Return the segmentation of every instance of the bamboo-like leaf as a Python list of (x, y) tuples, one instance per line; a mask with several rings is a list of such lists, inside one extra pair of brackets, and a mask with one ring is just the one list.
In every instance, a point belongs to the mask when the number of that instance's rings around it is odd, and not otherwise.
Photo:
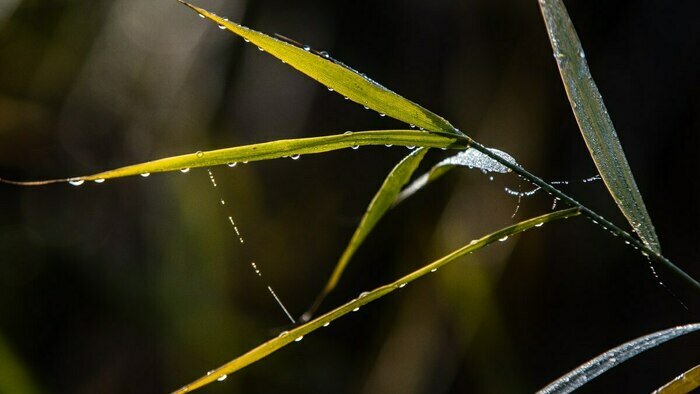
[(700, 388), (700, 365), (698, 365), (678, 376), (668, 383), (653, 392), (653, 394), (684, 394), (689, 393), (698, 388)]
[(608, 351), (588, 361), (555, 381), (538, 392), (538, 394), (568, 393), (578, 388), (592, 380), (603, 373), (629, 359), (645, 351), (658, 346), (665, 342), (675, 338), (695, 331), (700, 329), (700, 323), (695, 323), (676, 327), (653, 333), (633, 340)]
[(361, 294), (355, 299), (319, 317), (297, 327), (290, 331), (281, 333), (278, 337), (264, 343), (235, 359), (209, 372), (204, 376), (177, 390), (176, 393), (185, 393), (209, 384), (227, 375), (235, 372), (261, 359), (285, 346), (322, 327), (326, 326), (334, 320), (353, 311), (357, 311), (362, 306), (398, 289), (402, 288), (407, 284), (440, 268), (463, 256), (504, 238), (524, 231), (551, 221), (568, 218), (579, 214), (579, 209), (572, 208), (551, 213), (530, 219), (502, 229), (479, 239), (472, 241), (467, 245), (393, 282)]
[(31, 182), (19, 182), (0, 179), (1, 182), (25, 185), (40, 185), (61, 182), (71, 182), (76, 185), (86, 181), (101, 182), (108, 179), (161, 172), (176, 171), (185, 169), (229, 164), (240, 162), (267, 160), (288, 156), (303, 155), (320, 153), (357, 146), (390, 144), (402, 146), (436, 147), (445, 148), (466, 148), (468, 143), (463, 137), (451, 136), (426, 132), (417, 132), (410, 130), (383, 130), (379, 131), (349, 132), (337, 135), (296, 139), (280, 140), (269, 142), (180, 155), (127, 166), (90, 175), (70, 178)]
[[(510, 169), (473, 148), (468, 149), (445, 159), (435, 165), (426, 173), (419, 177), (397, 195), (394, 205), (398, 204), (418, 191), (433, 181), (437, 179), (456, 166), (462, 166), (472, 168), (477, 168), (485, 172), (498, 172), (503, 173), (510, 172)], [(504, 160), (514, 165), (518, 163), (508, 154), (500, 150), (489, 148), (492, 153), (500, 157)]]
[(413, 102), (404, 98), (344, 64), (332, 58), (325, 52), (316, 53), (308, 47), (300, 47), (275, 38), (233, 22), (180, 0), (184, 4), (192, 9), (200, 15), (229, 30), (331, 89), (347, 98), (376, 111), (415, 126), (431, 131), (463, 136), (463, 134), (443, 118)]
[(342, 274), (353, 255), (381, 218), (392, 205), (401, 189), (408, 181), (427, 152), (427, 148), (420, 148), (415, 150), (399, 162), (390, 172), (368, 206), (366, 211), (346, 248), (341, 256), (324, 288), (312, 306), (302, 317), (302, 321), (308, 321), (323, 300), (336, 286)]
[(642, 241), (653, 251), (660, 254), (660, 245), (649, 215), (635, 181), (612, 122), (598, 89), (592, 77), (586, 61), (584, 51), (562, 0), (540, 0), (539, 2), (560, 74), (572, 109), (586, 144), (602, 178), (615, 201)]

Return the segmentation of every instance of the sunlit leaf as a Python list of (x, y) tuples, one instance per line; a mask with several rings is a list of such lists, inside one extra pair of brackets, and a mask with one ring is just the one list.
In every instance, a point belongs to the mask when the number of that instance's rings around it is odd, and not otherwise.
[(283, 332), (277, 337), (260, 345), (241, 356), (211, 371), (206, 375), (177, 390), (176, 393), (185, 393), (209, 384), (227, 375), (235, 372), (261, 359), (287, 345), (318, 329), (327, 325), (334, 320), (353, 311), (357, 311), (362, 306), (396, 290), (401, 289), (409, 283), (438, 269), (452, 262), (465, 255), (498, 241), (513, 235), (554, 220), (563, 219), (578, 215), (580, 210), (574, 208), (551, 213), (530, 219), (502, 229), (471, 242), (467, 245), (393, 282), (361, 294), (355, 299), (333, 310), (287, 332)]
[(661, 345), (665, 342), (675, 338), (695, 331), (700, 329), (700, 323), (696, 323), (676, 327), (661, 331), (641, 337), (626, 343), (608, 351), (592, 359), (563, 376), (538, 392), (539, 394), (568, 393), (582, 386), (603, 373), (629, 359), (645, 351)]
[(684, 394), (689, 393), (698, 388), (700, 388), (700, 364), (678, 376), (668, 383), (653, 392), (653, 394)]
[(324, 52), (317, 53), (308, 47), (300, 47), (232, 22), (191, 4), (181, 1), (199, 14), (234, 33), (331, 89), (349, 99), (380, 113), (427, 130), (457, 135), (464, 135), (443, 118), (413, 102), (404, 98), (344, 64), (332, 58)]
[(80, 183), (86, 181), (94, 181), (101, 182), (108, 179), (161, 172), (176, 171), (192, 168), (231, 164), (239, 162), (248, 162), (266, 160), (290, 156), (314, 154), (358, 146), (391, 144), (401, 146), (409, 146), (451, 148), (466, 148), (467, 142), (461, 137), (407, 130), (384, 130), (380, 131), (351, 132), (337, 135), (296, 139), (282, 140), (209, 151), (203, 151), (136, 164), (90, 175), (70, 178), (31, 182), (19, 182), (4, 180), (2, 182), (26, 185), (40, 185), (49, 183), (66, 182)]
[(660, 245), (651, 220), (635, 181), (610, 117), (588, 67), (583, 49), (563, 2), (559, 0), (540, 0), (539, 3), (554, 52), (554, 56), (572, 109), (586, 144), (602, 178), (615, 201), (635, 231), (646, 245), (656, 253), (660, 253)]
[[(479, 169), (485, 172), (495, 172), (504, 173), (512, 171), (504, 165), (497, 162), (484, 154), (473, 148), (469, 148), (445, 159), (433, 166), (430, 171), (420, 176), (398, 194), (395, 203), (398, 204), (418, 191), (433, 181), (437, 179), (456, 166), (460, 166)], [(504, 160), (512, 164), (516, 164), (515, 160), (508, 154), (500, 150), (489, 148), (490, 151)]]
[(301, 319), (305, 321), (311, 317), (326, 295), (334, 289), (347, 265), (356, 251), (381, 218), (392, 205), (401, 189), (408, 181), (427, 152), (427, 148), (420, 148), (415, 150), (398, 163), (390, 172), (370, 203), (350, 241), (340, 258), (322, 292), (309, 310)]

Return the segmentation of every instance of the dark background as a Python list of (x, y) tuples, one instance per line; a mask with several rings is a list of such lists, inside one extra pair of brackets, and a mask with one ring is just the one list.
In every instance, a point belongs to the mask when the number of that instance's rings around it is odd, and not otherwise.
[[(403, 147), (369, 147), (310, 156), (212, 169), (220, 187), (213, 189), (204, 169), (123, 179), (75, 187), (62, 184), (32, 188), (0, 185), (0, 392), (26, 393), (163, 392), (175, 389), (288, 328), (286, 318), (265, 288), (270, 283), (294, 315), (300, 315), (318, 293), (384, 176), (408, 151)], [(0, 5), (0, 177), (27, 180), (79, 175), (175, 154), (258, 142), (405, 126), (352, 103), (197, 16), (173, 0), (64, 1), (4, 0)], [(676, 296), (657, 284), (644, 257), (582, 217), (549, 225), (491, 246), (331, 324), (202, 392), (369, 393), (529, 393), (604, 350), (653, 331), (699, 320), (700, 297), (657, 266), (661, 278)], [(196, 4), (266, 33), (278, 32), (324, 51), (446, 118), (480, 142), (509, 152), (526, 168), (548, 180), (580, 180), (596, 173), (568, 105), (536, 1), (200, 1)], [(699, 136), (697, 1), (576, 1), (566, 2), (660, 238), (664, 254), (694, 277), (700, 277), (698, 160)], [(518, 177), (499, 174), (492, 183), (481, 172), (457, 169), (387, 214), (355, 256), (338, 288), (321, 309), (325, 311), (427, 263), (488, 232), (551, 209), (551, 198), (540, 194), (524, 199), (515, 219), (510, 218), (518, 201), (502, 189), (519, 187)], [(700, 335), (688, 335), (639, 356), (586, 385), (581, 392), (648, 392), (700, 362)], [(629, 228), (601, 182), (569, 185), (565, 191), (625, 228)], [(225, 219), (231, 211), (247, 241), (241, 247)], [(419, 173), (448, 154), (439, 151), (428, 154)], [(265, 278), (259, 281), (248, 264), (256, 260)], [(220, 197), (227, 199), (227, 212), (217, 203)]]

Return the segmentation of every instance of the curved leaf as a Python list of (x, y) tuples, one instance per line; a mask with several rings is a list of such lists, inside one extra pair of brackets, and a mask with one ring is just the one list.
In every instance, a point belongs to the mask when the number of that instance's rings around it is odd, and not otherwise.
[(467, 148), (467, 143), (463, 137), (455, 137), (425, 132), (419, 132), (408, 130), (385, 130), (381, 131), (349, 132), (344, 134), (296, 139), (282, 140), (202, 152), (190, 153), (127, 166), (90, 175), (70, 178), (31, 182), (19, 182), (0, 179), (1, 182), (24, 185), (40, 185), (61, 182), (71, 182), (78, 184), (87, 181), (101, 182), (108, 179), (161, 172), (175, 171), (191, 168), (205, 167), (243, 162), (266, 160), (290, 156), (320, 153), (357, 146), (390, 144), (402, 146), (438, 147), (443, 148)]
[(589, 70), (581, 44), (562, 0), (540, 0), (539, 2), (562, 80), (580, 130), (597, 168), (614, 200), (645, 245), (658, 254), (661, 250), (653, 225), (635, 181), (612, 122), (602, 98)]
[(302, 321), (308, 321), (323, 300), (336, 286), (345, 268), (356, 251), (381, 218), (392, 205), (401, 189), (408, 181), (429, 149), (421, 148), (415, 150), (399, 162), (390, 172), (368, 206), (366, 211), (346, 248), (341, 256), (324, 288), (312, 306), (302, 317)]
[[(422, 175), (415, 180), (398, 195), (394, 204), (398, 204), (431, 182), (437, 179), (456, 166), (463, 166), (471, 168), (478, 168), (485, 172), (493, 172), (506, 173), (511, 171), (509, 168), (484, 154), (473, 148), (468, 149), (445, 159), (433, 166), (430, 171)], [(497, 149), (489, 148), (489, 151), (506, 161), (514, 165), (517, 165), (516, 161), (508, 154)]]
[(608, 351), (592, 359), (558, 379), (538, 392), (539, 394), (562, 393), (568, 393), (582, 386), (603, 373), (629, 359), (645, 351), (660, 345), (665, 342), (700, 329), (700, 323), (696, 323), (676, 327), (661, 331), (641, 337), (626, 343)]
[(510, 236), (551, 221), (568, 218), (579, 214), (579, 210), (573, 208), (547, 214), (527, 220), (505, 228), (471, 242), (467, 245), (391, 283), (377, 288), (369, 292), (362, 293), (359, 297), (319, 317), (297, 327), (292, 330), (283, 332), (279, 336), (264, 343), (235, 359), (209, 372), (204, 376), (177, 390), (176, 393), (183, 393), (192, 391), (220, 379), (245, 367), (257, 361), (312, 332), (327, 325), (334, 320), (353, 311), (357, 311), (362, 306), (398, 289), (402, 288), (407, 284), (444, 266), (467, 254)]
[(203, 17), (208, 19), (236, 34), (324, 85), (349, 99), (383, 114), (427, 130), (463, 136), (463, 134), (443, 118), (413, 102), (404, 98), (344, 64), (332, 58), (325, 52), (316, 53), (308, 47), (301, 47), (275, 38), (220, 17), (203, 9), (179, 0), (183, 4), (189, 7)]

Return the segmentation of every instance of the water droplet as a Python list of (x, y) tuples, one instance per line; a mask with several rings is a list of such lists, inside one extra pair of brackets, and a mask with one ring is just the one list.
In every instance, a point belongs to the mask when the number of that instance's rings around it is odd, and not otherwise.
[(248, 163), (247, 159), (246, 161), (241, 162), (244, 164), (248, 164)]
[(349, 100), (349, 97), (345, 96), (344, 95), (344, 100)]
[(184, 173), (188, 173), (190, 170), (190, 168), (183, 168), (179, 170), (181, 171), (179, 172)]
[(69, 180), (69, 183), (74, 186), (79, 186), (83, 184), (84, 182), (84, 180), (80, 179), (71, 179), (73, 180)]
[(198, 151), (194, 154), (196, 154), (196, 157), (201, 158), (205, 155), (204, 154), (202, 151)]
[(352, 149), (355, 150), (359, 149), (359, 145), (355, 145), (351, 146)]
[(297, 337), (294, 341), (296, 342), (300, 342), (303, 338), (303, 336), (301, 336)]
[(535, 227), (539, 227), (543, 226), (544, 222), (540, 222), (536, 224), (535, 223)]
[(508, 238), (508, 236), (504, 236), (504, 237), (497, 239), (501, 242), (503, 242), (507, 240)]
[(352, 133), (352, 131), (347, 131), (342, 134), (346, 135), (351, 135)]
[(493, 176), (489, 176), (489, 181), (493, 181), (494, 179), (494, 177)]
[(285, 331), (281, 332), (278, 336), (278, 338), (284, 337), (284, 336), (288, 335), (288, 331)]
[(199, 13), (198, 12), (198, 16), (201, 18), (205, 18), (205, 16), (203, 14)]
[(249, 39), (245, 38), (244, 37), (244, 42), (248, 43), (251, 41)]
[(94, 182), (100, 184), (105, 182), (105, 179), (103, 178), (97, 178), (99, 179), (95, 179)]
[(407, 149), (411, 150), (415, 149), (415, 146), (406, 146)]
[(360, 307), (357, 307), (351, 311), (355, 312), (359, 311)]
[(399, 285), (399, 288), (401, 288), (405, 287), (407, 283), (403, 283)]
[(586, 57), (584, 51), (582, 50), (580, 50), (578, 54), (579, 54), (579, 57), (583, 59), (584, 58)]
[(215, 370), (211, 370), (206, 373), (207, 376), (211, 375), (214, 371)]
[(219, 29), (224, 30), (227, 28), (223, 25), (218, 25)]
[(225, 200), (221, 199), (220, 201), (221, 205), (225, 205), (225, 203), (226, 205)]
[(294, 154), (289, 157), (293, 160), (298, 160), (301, 156), (300, 154)]
[(369, 110), (369, 107), (368, 106), (364, 106), (362, 107), (366, 110)]
[(385, 144), (386, 147), (391, 147), (394, 145), (392, 144)]
[(380, 118), (381, 117), (385, 117), (387, 115), (383, 113), (379, 113)]
[(323, 324), (323, 327), (328, 327), (330, 324), (330, 322), (325, 322), (327, 323)]
[(358, 298), (362, 298), (368, 295), (369, 294), (370, 294), (369, 292), (365, 291), (366, 292), (362, 292), (358, 297)]
[(224, 381), (227, 377), (227, 375), (224, 375), (220, 376), (218, 379), (217, 377), (217, 381), (222, 382), (220, 381)]
[(332, 88), (328, 87), (328, 91), (332, 92), (335, 90)]
[(264, 52), (264, 49), (262, 47), (258, 47), (258, 50), (262, 52)]
[(140, 176), (146, 178), (144, 177), (149, 177), (150, 175), (150, 173), (146, 172), (142, 173), (141, 172)]
[(409, 124), (410, 128), (414, 128), (417, 127), (413, 124)]
[(436, 268), (434, 268), (429, 271), (431, 272), (435, 272), (439, 269)]
[(327, 59), (330, 57), (329, 53), (326, 51), (322, 51), (321, 50), (320, 55), (323, 57)]
[(308, 45), (303, 45), (303, 49), (306, 51), (310, 51), (311, 47)]

